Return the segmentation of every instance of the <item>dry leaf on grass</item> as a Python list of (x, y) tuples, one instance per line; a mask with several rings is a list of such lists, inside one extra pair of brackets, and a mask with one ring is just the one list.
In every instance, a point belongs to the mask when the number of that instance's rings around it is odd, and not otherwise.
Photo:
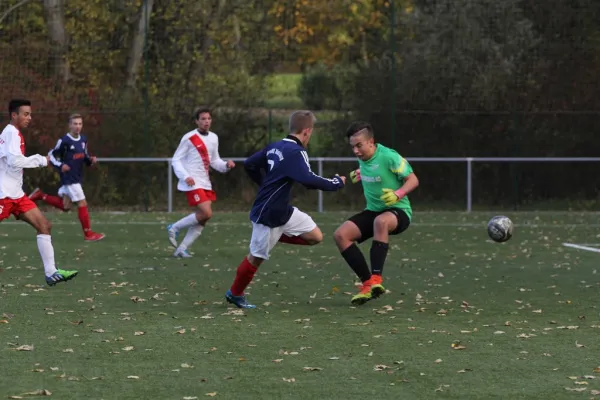
[(133, 334), (136, 336), (146, 335), (145, 334), (145, 332), (141, 331), (137, 331)]
[(295, 378), (283, 378), (282, 377), (283, 381), (290, 383), (292, 383), (296, 381)]
[(323, 370), (323, 368), (315, 367), (303, 367), (303, 371), (319, 371)]
[(205, 396), (214, 397), (217, 395), (217, 392), (209, 392), (211, 393), (206, 393)]
[(133, 379), (135, 380), (140, 379), (139, 376), (135, 376), (131, 375), (126, 377), (128, 378), (126, 379)]
[(34, 346), (32, 345), (22, 345), (13, 349), (13, 350), (18, 351), (32, 351), (34, 350)]

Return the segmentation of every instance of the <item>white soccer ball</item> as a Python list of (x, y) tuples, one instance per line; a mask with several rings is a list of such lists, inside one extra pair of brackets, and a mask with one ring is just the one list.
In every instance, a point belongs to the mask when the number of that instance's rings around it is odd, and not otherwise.
[(488, 235), (493, 241), (498, 242), (506, 242), (512, 237), (513, 233), (513, 223), (508, 217), (504, 216), (494, 216), (488, 223), (487, 229)]

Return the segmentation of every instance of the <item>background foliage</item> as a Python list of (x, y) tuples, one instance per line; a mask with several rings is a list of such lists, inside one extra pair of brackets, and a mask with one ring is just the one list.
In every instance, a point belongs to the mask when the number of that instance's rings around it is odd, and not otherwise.
[[(292, 0), (135, 0), (70, 0), (0, 0), (0, 101), (23, 95), (35, 103), (35, 125), (27, 131), (28, 151), (45, 153), (65, 130), (66, 116), (74, 110), (86, 114), (85, 125), (94, 153), (106, 157), (169, 157), (183, 134), (192, 128), (191, 110), (202, 103), (215, 107), (215, 131), (221, 136), (221, 155), (244, 156), (285, 134), (286, 118), (290, 110), (301, 107), (319, 110), (319, 131), (310, 149), (311, 156), (352, 156), (343, 142), (344, 127), (355, 118), (373, 122), (380, 142), (393, 147), (406, 156), (593, 156), (598, 154), (600, 31), (600, 4), (591, 0), (560, 1), (508, 0), (395, 0), (324, 1)], [(599, 180), (595, 164), (479, 164), (474, 171), (475, 202), (479, 207), (506, 206), (597, 208)], [(110, 207), (137, 206), (160, 209), (165, 207), (166, 165), (110, 164), (88, 174), (86, 186), (93, 203)], [(424, 185), (414, 199), (420, 205), (462, 206), (465, 173), (463, 165), (420, 164), (416, 166)], [(239, 170), (228, 177), (215, 177), (222, 199), (231, 198), (228, 207), (235, 208), (230, 188), (241, 188), (250, 202), (254, 190)], [(28, 185), (56, 186), (56, 176), (49, 170), (27, 174)], [(314, 196), (298, 190), (299, 200), (313, 205)], [(346, 172), (350, 164), (327, 166), (334, 172)], [(349, 200), (361, 204), (359, 192)], [(339, 205), (348, 208), (348, 199), (341, 198)]]

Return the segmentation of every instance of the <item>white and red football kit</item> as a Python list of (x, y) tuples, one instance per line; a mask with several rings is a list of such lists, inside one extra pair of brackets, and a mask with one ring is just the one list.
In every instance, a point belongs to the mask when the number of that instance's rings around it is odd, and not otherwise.
[[(218, 136), (213, 132), (201, 133), (196, 129), (185, 134), (182, 139), (172, 158), (172, 164), (174, 172), (179, 179), (177, 189), (186, 193), (190, 206), (194, 206), (203, 202), (216, 200), (216, 196), (212, 188), (209, 173), (210, 167), (224, 174), (229, 170), (226, 161), (221, 159), (218, 150), (219, 143)], [(185, 180), (190, 177), (195, 181), (193, 186), (188, 185)]]
[(9, 217), (11, 214), (17, 216), (30, 210), (37, 207), (25, 194), (22, 188), (23, 184), (23, 169), (44, 167), (48, 165), (47, 157), (40, 155), (33, 155), (29, 157), (25, 157), (25, 144), (23, 136), (15, 126), (9, 124), (4, 129), (0, 135), (0, 221)]

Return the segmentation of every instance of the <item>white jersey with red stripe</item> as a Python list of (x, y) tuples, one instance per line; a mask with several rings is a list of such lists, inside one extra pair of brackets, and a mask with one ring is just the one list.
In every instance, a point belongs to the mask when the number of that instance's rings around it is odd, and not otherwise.
[[(218, 150), (218, 137), (215, 133), (210, 131), (206, 134), (202, 134), (197, 130), (193, 130), (183, 136), (178, 147), (173, 156), (172, 161), (173, 170), (179, 179), (177, 189), (181, 191), (189, 191), (199, 189), (212, 190), (212, 185), (209, 176), (209, 166), (222, 173), (228, 172), (227, 162), (221, 159)], [(184, 180), (191, 177), (195, 181), (195, 186), (189, 186)]]
[(29, 157), (25, 157), (25, 144), (23, 136), (15, 126), (9, 124), (4, 129), (0, 135), (0, 198), (19, 199), (25, 195), (22, 188), (23, 184), (23, 169), (43, 167), (48, 165), (48, 161), (46, 157), (41, 155), (33, 155)]

